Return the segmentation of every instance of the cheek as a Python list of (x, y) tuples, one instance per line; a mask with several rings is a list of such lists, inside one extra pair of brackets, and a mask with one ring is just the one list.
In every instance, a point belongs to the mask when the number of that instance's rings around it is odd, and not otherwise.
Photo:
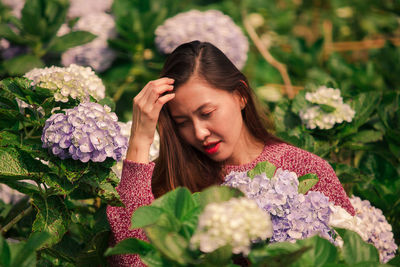
[(185, 126), (187, 127), (182, 127), (178, 129), (178, 133), (182, 139), (186, 141), (187, 143), (192, 144), (193, 142), (194, 137), (193, 132), (190, 126)]

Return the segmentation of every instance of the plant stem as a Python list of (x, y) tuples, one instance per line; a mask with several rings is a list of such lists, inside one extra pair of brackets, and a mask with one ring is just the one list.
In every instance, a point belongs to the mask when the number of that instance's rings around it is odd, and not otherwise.
[(275, 59), (262, 43), (254, 28), (251, 26), (247, 19), (247, 15), (245, 11), (243, 11), (242, 14), (243, 22), (244, 26), (250, 37), (261, 54), (268, 63), (269, 63), (278, 70), (282, 77), (286, 90), (286, 94), (288, 95), (289, 99), (293, 99), (295, 95), (287, 70), (285, 65)]
[(7, 232), (10, 229), (17, 223), (25, 216), (31, 212), (33, 208), (32, 208), (31, 204), (27, 209), (24, 210), (10, 221), (9, 223), (2, 228), (0, 230), (1, 233), (3, 234)]

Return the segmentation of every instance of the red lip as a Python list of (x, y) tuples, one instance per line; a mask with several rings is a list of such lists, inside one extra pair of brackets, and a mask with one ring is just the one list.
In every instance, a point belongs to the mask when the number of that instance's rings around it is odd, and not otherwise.
[(215, 154), (218, 150), (219, 149), (220, 141), (212, 143), (211, 143), (206, 146), (203, 146), (206, 153), (209, 154)]

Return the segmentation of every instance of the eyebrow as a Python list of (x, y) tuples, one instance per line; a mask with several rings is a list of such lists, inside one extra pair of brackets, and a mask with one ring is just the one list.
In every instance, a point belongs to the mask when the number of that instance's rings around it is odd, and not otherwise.
[[(194, 113), (198, 112), (199, 111), (205, 107), (211, 104), (211, 103), (208, 102), (201, 105), (201, 106), (196, 109)], [(185, 118), (188, 116), (181, 115), (175, 116), (171, 114), (172, 118), (175, 119)]]

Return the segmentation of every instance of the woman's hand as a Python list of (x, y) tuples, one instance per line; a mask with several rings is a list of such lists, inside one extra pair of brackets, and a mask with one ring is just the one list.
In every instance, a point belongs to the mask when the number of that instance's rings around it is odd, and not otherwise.
[(156, 80), (155, 80), (148, 83), (133, 100), (133, 113), (131, 133), (127, 155), (126, 159), (141, 163), (149, 163), (149, 150), (153, 140), (157, 123), (162, 106), (175, 97), (175, 93), (166, 93), (173, 90), (174, 86), (173, 87), (174, 80), (170, 78), (161, 78)]

